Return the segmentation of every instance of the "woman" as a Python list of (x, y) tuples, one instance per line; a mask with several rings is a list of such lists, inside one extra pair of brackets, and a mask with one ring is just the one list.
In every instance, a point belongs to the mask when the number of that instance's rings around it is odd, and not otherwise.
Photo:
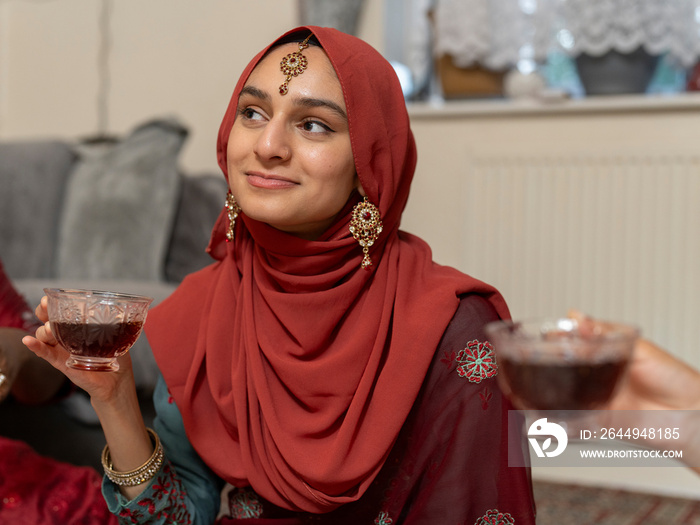
[[(158, 412), (154, 433), (147, 431), (139, 414), (128, 357), (116, 374), (93, 374), (64, 369), (65, 353), (45, 327), (26, 343), (89, 392), (109, 444), (104, 456), (108, 477), (103, 488), (109, 507), (127, 523), (210, 523), (235, 524), (255, 517), (257, 523), (412, 524), (455, 523), (535, 523), (529, 469), (508, 467), (507, 405), (495, 383), (496, 365), (482, 329), (487, 322), (508, 316), (506, 305), (496, 290), (455, 270), (434, 264), (425, 242), (398, 229), (415, 167), (416, 151), (400, 86), (389, 63), (364, 42), (330, 28), (304, 27), (290, 32), (254, 58), (240, 77), (218, 135), (218, 160), (231, 188), (226, 208), (214, 229), (209, 249), (216, 263), (188, 277), (176, 292), (150, 314), (146, 331), (163, 376), (154, 396)], [(511, 438), (512, 454), (522, 453), (517, 435)], [(45, 299), (37, 312), (45, 320)]]

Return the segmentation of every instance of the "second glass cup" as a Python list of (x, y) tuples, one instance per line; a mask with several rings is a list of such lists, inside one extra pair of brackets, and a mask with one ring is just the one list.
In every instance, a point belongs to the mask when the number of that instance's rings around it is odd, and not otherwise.
[(499, 370), (498, 381), (504, 393), (518, 409), (544, 411), (592, 410), (603, 408), (613, 395), (617, 386), (627, 369), (639, 331), (635, 326), (617, 323), (600, 323), (582, 324), (571, 318), (547, 318), (528, 321), (500, 321), (486, 325), (486, 333), (495, 347)]

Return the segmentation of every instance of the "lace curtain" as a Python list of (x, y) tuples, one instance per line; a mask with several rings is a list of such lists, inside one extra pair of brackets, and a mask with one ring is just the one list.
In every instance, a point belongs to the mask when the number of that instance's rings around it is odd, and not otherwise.
[(611, 49), (622, 53), (630, 53), (641, 46), (651, 55), (660, 55), (666, 53), (686, 67), (694, 64), (700, 51), (699, 36), (699, 25), (695, 14), (700, 11), (697, 0), (567, 0), (562, 3), (564, 23), (571, 36), (571, 46), (569, 50), (574, 55), (584, 53), (598, 57)]
[(699, 31), (696, 13), (700, 13), (699, 0), (435, 0), (434, 10), (435, 22), (434, 52), (438, 55), (450, 54), (457, 66), (466, 67), (479, 63), (496, 71), (512, 67), (522, 60), (532, 60), (542, 63), (553, 48), (559, 47), (572, 55), (583, 53), (599, 56), (610, 50), (626, 53), (642, 46), (651, 54), (668, 53), (686, 67), (694, 63), (700, 54)]
[(544, 61), (553, 40), (554, 17), (558, 0), (435, 0), (435, 51), (437, 55), (450, 54), (456, 66), (467, 67), (479, 63), (496, 70), (508, 69), (522, 60)]

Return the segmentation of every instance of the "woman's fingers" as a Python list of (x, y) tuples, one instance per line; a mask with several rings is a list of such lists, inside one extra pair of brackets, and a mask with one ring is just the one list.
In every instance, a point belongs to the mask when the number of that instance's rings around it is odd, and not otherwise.
[(44, 326), (40, 327), (40, 330), (43, 330), (44, 341), (46, 344), (54, 346), (59, 344), (58, 340), (55, 337), (52, 331), (50, 323), (46, 322)]
[[(53, 344), (47, 344), (43, 338), (28, 336), (22, 337), (22, 343), (37, 356), (45, 360), (60, 371), (65, 372), (65, 362), (70, 354), (64, 348), (56, 343), (52, 335), (51, 338), (54, 342)], [(38, 336), (40, 331), (45, 330), (45, 327), (41, 327), (37, 331)]]
[(48, 322), (48, 298), (45, 296), (43, 296), (35, 310), (35, 314), (39, 320), (45, 323)]
[(39, 327), (36, 332), (36, 338), (46, 344), (51, 346), (55, 346), (59, 344), (58, 340), (57, 340), (52, 332), (51, 327), (49, 322), (46, 322), (43, 326)]
[(59, 370), (64, 371), (65, 365), (61, 365), (67, 359), (68, 353), (58, 342), (51, 331), (50, 324), (47, 322), (36, 330), (35, 336), (23, 336), (22, 343), (37, 356), (45, 360)]

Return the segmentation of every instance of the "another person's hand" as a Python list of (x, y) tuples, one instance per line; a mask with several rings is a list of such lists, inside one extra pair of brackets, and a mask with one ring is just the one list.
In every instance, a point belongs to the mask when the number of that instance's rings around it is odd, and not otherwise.
[[(700, 410), (700, 371), (664, 350), (650, 341), (640, 338), (636, 343), (628, 371), (609, 407), (615, 410)], [(577, 311), (570, 311), (568, 316), (575, 319), (583, 326), (589, 325), (594, 329), (605, 330), (605, 322), (593, 319)]]
[(23, 330), (16, 328), (4, 327), (0, 327), (0, 403), (9, 395), (16, 378), (22, 366), (22, 355), (18, 350), (21, 346), (21, 339), (26, 334)]
[(631, 426), (637, 425), (650, 428), (658, 427), (678, 430), (678, 439), (657, 438), (646, 440), (647, 445), (660, 449), (681, 450), (683, 454), (682, 461), (700, 474), (700, 392), (700, 372), (649, 341), (641, 339), (636, 344), (634, 354), (627, 374), (610, 405), (611, 410), (623, 411), (627, 417), (616, 417), (615, 420), (632, 420)]
[(637, 343), (627, 376), (621, 385), (611, 404), (611, 409), (622, 410), (700, 410), (700, 372), (681, 360), (673, 356), (648, 340), (640, 339)]
[(118, 394), (121, 390), (122, 385), (129, 384), (131, 388), (135, 388), (131, 361), (128, 353), (119, 358), (119, 372), (96, 372), (77, 370), (66, 366), (66, 362), (69, 356), (69, 351), (59, 344), (51, 330), (48, 320), (47, 305), (47, 298), (43, 297), (36, 309), (36, 316), (45, 324), (38, 328), (34, 337), (26, 335), (22, 340), (23, 344), (36, 355), (44, 360), (71, 380), (74, 384), (87, 392), (93, 401), (107, 403), (118, 400)]
[(27, 350), (22, 341), (27, 332), (19, 328), (5, 327), (0, 327), (0, 402), (11, 394), (18, 401), (28, 404), (42, 403), (51, 399), (65, 382), (65, 378), (46, 363)]
[[(683, 450), (683, 461), (700, 474), (700, 397), (700, 371), (664, 350), (650, 341), (640, 338), (636, 343), (628, 370), (610, 404), (605, 421), (613, 428), (668, 428), (678, 430), (678, 439), (653, 438), (642, 440), (645, 444), (654, 448)], [(601, 330), (605, 330), (605, 323), (585, 316), (579, 312), (573, 311), (568, 314), (580, 323)]]

